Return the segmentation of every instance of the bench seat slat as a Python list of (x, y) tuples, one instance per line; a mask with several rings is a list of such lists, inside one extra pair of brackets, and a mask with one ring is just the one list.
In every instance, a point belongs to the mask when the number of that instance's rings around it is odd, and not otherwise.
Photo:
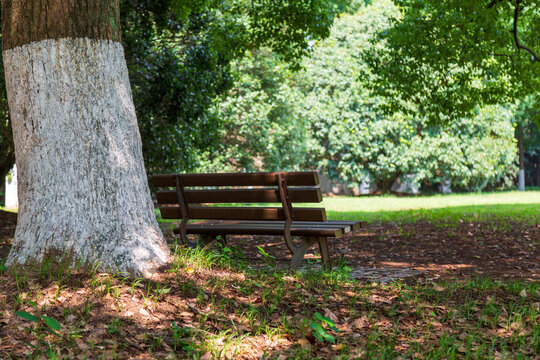
[[(202, 234), (219, 235), (223, 234), (250, 235), (283, 235), (284, 222), (276, 221), (263, 221), (259, 222), (255, 221), (236, 221), (232, 220), (226, 221), (216, 221), (206, 220), (188, 224), (187, 231), (188, 234)], [(307, 222), (293, 222), (291, 228), (291, 236), (307, 236), (314, 237), (318, 236), (333, 237), (337, 237), (355, 230), (363, 226), (364, 222), (345, 221)], [(180, 233), (177, 227), (173, 232)]]
[[(268, 207), (217, 207), (191, 206), (190, 209), (191, 214), (190, 219), (206, 219), (229, 220), (284, 220), (285, 216), (282, 208)], [(295, 208), (295, 220), (302, 221), (326, 221), (326, 214), (324, 208)], [(165, 219), (182, 219), (180, 207), (176, 206), (163, 206), (160, 208), (161, 216)]]
[[(344, 234), (350, 231), (356, 231), (358, 229), (367, 227), (367, 222), (363, 221), (352, 221), (332, 220), (328, 220), (324, 222), (296, 221), (292, 222), (296, 227), (317, 228), (329, 228), (327, 227), (346, 229), (344, 228), (350, 227), (349, 231), (344, 231)], [(246, 221), (228, 220), (224, 221), (214, 220), (204, 220), (202, 221), (198, 221), (188, 224), (191, 225), (197, 225), (197, 227), (204, 226), (212, 226), (221, 224), (234, 225), (265, 226), (276, 226), (283, 230), (284, 222), (280, 221), (264, 221), (260, 222), (254, 221)]]
[(336, 220), (328, 220), (325, 222), (330, 223), (336, 223), (349, 225), (352, 227), (352, 231), (355, 231), (361, 228), (363, 228), (367, 227), (367, 222), (365, 221), (354, 221)]
[[(249, 228), (234, 226), (225, 226), (213, 228), (193, 228), (188, 226), (187, 234), (210, 235), (220, 235), (224, 234), (237, 235), (268, 235), (283, 236), (283, 229), (275, 228), (270, 229), (262, 228)], [(339, 229), (291, 229), (291, 236), (319, 237), (323, 236), (326, 237), (338, 237), (342, 235), (342, 231)], [(176, 230), (175, 228), (175, 233), (180, 234)]]
[[(265, 172), (263, 173), (220, 173), (198, 174), (180, 174), (183, 185), (188, 187), (197, 186), (276, 186), (276, 174), (280, 174), (273, 172)], [(289, 186), (315, 186), (319, 185), (319, 178), (317, 172), (289, 172), (285, 173), (287, 184)], [(157, 187), (176, 187), (175, 174), (157, 174), (152, 176), (153, 184)]]
[[(230, 189), (208, 190), (185, 190), (185, 194), (186, 200), (190, 203), (277, 203), (281, 202), (278, 189), (262, 189)], [(322, 201), (322, 194), (320, 188), (293, 188), (288, 190), (292, 202), (318, 203)], [(170, 191), (156, 191), (156, 200), (161, 204), (173, 204), (178, 203), (177, 193), (174, 189)]]
[[(222, 234), (251, 235), (283, 235), (284, 222), (277, 222), (235, 221), (207, 221), (198, 222), (192, 223), (187, 226), (187, 234), (203, 234), (218, 235)], [(353, 224), (338, 224), (334, 222), (317, 223), (301, 222), (293, 222), (291, 228), (291, 236), (304, 236), (315, 237), (319, 236), (330, 237), (338, 237), (346, 233), (353, 231)], [(173, 232), (180, 233), (177, 227)]]

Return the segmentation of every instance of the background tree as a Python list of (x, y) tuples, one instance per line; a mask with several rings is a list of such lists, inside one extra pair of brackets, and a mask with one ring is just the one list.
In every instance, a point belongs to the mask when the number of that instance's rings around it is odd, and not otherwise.
[(216, 142), (219, 156), (207, 153), (207, 168), (225, 168), (229, 170), (256, 171), (300, 170), (304, 168), (307, 149), (308, 130), (303, 117), (298, 116), (297, 103), (301, 100), (297, 89), (291, 85), (294, 75), (286, 63), (280, 61), (270, 49), (264, 49), (250, 52), (249, 56), (233, 63), (232, 70), (235, 79), (234, 84), (228, 95), (214, 107), (214, 115), (223, 120), (223, 127)]
[[(0, 179), (4, 179), (13, 166), (15, 161), (15, 152), (9, 114), (5, 84), (5, 79), (3, 71), (3, 65), (0, 58)], [(0, 36), (0, 45), (2, 39)], [(0, 13), (0, 19), (1, 17), (1, 11)]]
[(177, 2), (169, 1), (169, 5), (154, 5), (142, 0), (123, 0), (124, 41), (127, 51), (127, 59), (134, 90), (134, 97), (143, 139), (145, 160), (150, 173), (161, 171), (194, 171), (207, 169), (215, 154), (223, 154), (223, 149), (218, 140), (225, 130), (223, 119), (213, 109), (216, 99), (225, 97), (233, 83), (230, 63), (242, 58), (248, 53), (264, 47), (271, 49), (276, 56), (291, 68), (298, 68), (301, 57), (311, 52), (308, 42), (328, 36), (330, 27), (338, 10), (348, 8), (347, 2), (328, 2), (320, 0), (284, 1), (246, 1), (242, 0)]
[(429, 189), (443, 180), (451, 180), (454, 189), (479, 190), (507, 183), (515, 173), (516, 147), (513, 139), (512, 112), (502, 106), (478, 108), (469, 116), (455, 119), (444, 124), (431, 124), (427, 117), (398, 111), (390, 115), (381, 110), (387, 99), (382, 96), (373, 95), (369, 88), (378, 75), (372, 73), (362, 54), (385, 45), (371, 41), (379, 31), (391, 26), (391, 19), (398, 11), (391, 1), (374, 1), (370, 6), (362, 7), (336, 20), (330, 36), (326, 40), (312, 43), (313, 51), (310, 57), (302, 61), (303, 70), (293, 73), (285, 71), (286, 66), (269, 51), (252, 52), (252, 56), (238, 62), (233, 68), (238, 74), (230, 96), (218, 106), (219, 117), (224, 119), (226, 132), (222, 136), (223, 150), (226, 165), (248, 169), (317, 168), (334, 180), (346, 182), (353, 188), (366, 179), (376, 183), (384, 191), (388, 191), (396, 178), (406, 174), (416, 174), (416, 179)]
[(443, 121), (449, 118), (467, 115), (478, 105), (507, 103), (538, 92), (540, 88), (540, 62), (537, 35), (540, 30), (540, 8), (535, 0), (450, 0), (444, 1), (396, 0), (399, 12), (394, 17), (392, 26), (381, 31), (373, 42), (385, 45), (372, 48), (364, 53), (376, 77), (373, 88), (375, 92), (386, 96), (388, 110), (417, 111), (435, 121)]
[(520, 176), (519, 179), (520, 183), (519, 186), (523, 188), (527, 185), (533, 185), (540, 186), (540, 127), (537, 125), (540, 124), (540, 113), (537, 107), (538, 102), (537, 95), (524, 98), (519, 101), (516, 107), (515, 113), (516, 129), (516, 137), (518, 141), (519, 161)]

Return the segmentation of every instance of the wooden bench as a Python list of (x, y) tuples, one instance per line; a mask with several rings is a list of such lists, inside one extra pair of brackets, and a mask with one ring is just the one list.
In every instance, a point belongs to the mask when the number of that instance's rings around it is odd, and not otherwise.
[[(305, 254), (314, 244), (318, 243), (322, 259), (325, 265), (330, 265), (327, 239), (349, 233), (362, 227), (365, 223), (356, 221), (337, 221), (327, 220), (324, 207), (293, 207), (292, 203), (320, 203), (322, 199), (317, 172), (271, 172), (265, 173), (162, 174), (152, 176), (154, 185), (159, 188), (169, 188), (156, 193), (157, 202), (160, 206), (161, 216), (165, 219), (181, 219), (181, 223), (174, 231), (186, 245), (194, 245), (188, 239), (187, 234), (199, 234), (199, 241), (205, 244), (214, 240), (226, 241), (226, 235), (266, 235), (283, 236), (286, 245), (293, 255), (290, 268), (298, 269)], [(248, 204), (260, 204), (279, 203), (281, 207), (259, 206), (241, 206)], [(292, 237), (301, 237), (300, 241), (293, 241)], [(231, 204), (235, 205), (217, 206), (215, 204)]]

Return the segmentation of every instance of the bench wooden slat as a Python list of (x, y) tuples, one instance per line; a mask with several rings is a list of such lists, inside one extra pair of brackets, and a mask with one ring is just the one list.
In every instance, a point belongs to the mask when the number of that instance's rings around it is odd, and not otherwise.
[[(186, 200), (190, 203), (278, 203), (281, 201), (279, 195), (279, 190), (275, 189), (221, 189), (217, 190), (185, 190), (185, 194)], [(292, 202), (318, 203), (322, 201), (322, 194), (320, 188), (294, 188), (289, 190), (289, 194)], [(161, 204), (173, 204), (178, 203), (177, 191), (157, 191), (156, 194), (157, 201)]]
[[(271, 186), (276, 185), (276, 173), (266, 172), (264, 173), (220, 173), (198, 174), (181, 174), (183, 185), (187, 187), (198, 186)], [(319, 185), (319, 178), (317, 172), (285, 172), (288, 187), (289, 186), (315, 186)], [(175, 174), (157, 174), (152, 176), (153, 186), (160, 187), (176, 187)]]
[[(187, 234), (201, 234), (214, 235), (229, 234), (274, 235), (283, 235), (284, 222), (247, 222), (229, 221), (219, 222), (204, 221), (187, 225)], [(326, 227), (319, 223), (320, 226), (312, 226), (299, 223), (293, 223), (290, 230), (292, 236), (304, 236), (317, 237), (321, 236), (332, 237), (340, 237), (343, 233), (351, 232), (351, 227), (346, 225), (339, 225), (328, 223)], [(174, 233), (180, 233), (179, 228), (175, 228)]]
[[(266, 235), (283, 236), (283, 229), (273, 228), (272, 229), (266, 228), (253, 228), (229, 226), (217, 227), (209, 229), (190, 227), (188, 225), (187, 233), (197, 235), (220, 235), (224, 234), (237, 235)], [(342, 231), (339, 229), (313, 229), (295, 228), (290, 230), (291, 236), (320, 237), (322, 236), (327, 237), (339, 237), (343, 235)], [(175, 228), (175, 233), (179, 233)]]
[[(191, 206), (190, 209), (191, 214), (190, 219), (206, 219), (239, 220), (285, 220), (284, 212), (282, 208), (268, 207), (217, 207)], [(326, 221), (326, 214), (324, 208), (294, 208), (295, 220), (302, 221)], [(181, 219), (182, 215), (179, 206), (161, 206), (161, 216), (165, 219)]]
[(327, 223), (333, 223), (346, 224), (352, 226), (351, 231), (355, 231), (361, 228), (363, 228), (367, 227), (367, 222), (365, 221), (355, 221), (335, 220), (327, 220)]
[[(260, 227), (277, 228), (284, 229), (285, 221), (257, 221), (235, 220), (199, 220), (201, 221), (196, 221), (189, 224), (190, 225), (201, 227), (209, 227), (225, 225), (230, 226), (237, 226)], [(293, 221), (291, 226), (298, 228), (320, 229), (324, 228), (341, 229), (345, 232), (349, 232), (353, 230), (353, 227), (360, 226), (360, 222), (344, 222), (328, 221), (323, 222), (297, 221)]]

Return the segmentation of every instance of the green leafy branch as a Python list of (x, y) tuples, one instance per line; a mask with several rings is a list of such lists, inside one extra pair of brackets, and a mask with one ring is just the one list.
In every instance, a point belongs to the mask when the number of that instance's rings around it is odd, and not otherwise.
[(46, 346), (47, 350), (46, 353), (49, 358), (54, 358), (55, 354), (51, 343), (45, 339), (48, 334), (49, 333), (59, 337), (62, 335), (58, 332), (61, 330), (61, 324), (55, 319), (50, 317), (38, 315), (34, 315), (29, 313), (25, 311), (16, 311), (13, 313), (23, 319), (36, 324), (36, 326), (32, 327), (25, 328), (35, 335), (37, 339), (37, 344), (28, 344), (34, 351), (39, 352), (42, 346)]
[(318, 312), (316, 312), (313, 317), (313, 319), (310, 324), (310, 325), (313, 330), (312, 335), (318, 340), (322, 342), (327, 341), (331, 343), (335, 343), (335, 338), (331, 335), (327, 333), (325, 327), (339, 334), (339, 330), (335, 324), (330, 318), (323, 316)]

